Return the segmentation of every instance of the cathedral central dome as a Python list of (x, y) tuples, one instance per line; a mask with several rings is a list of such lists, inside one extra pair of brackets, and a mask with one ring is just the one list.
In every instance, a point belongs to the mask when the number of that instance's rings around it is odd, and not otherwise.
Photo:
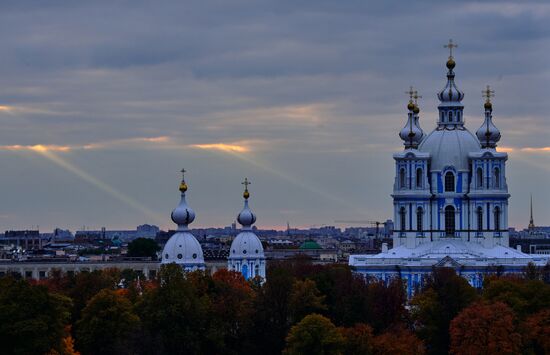
[(429, 134), (422, 142), (419, 147), (419, 151), (429, 153), (431, 157), (431, 171), (439, 171), (448, 166), (452, 166), (457, 170), (462, 171), (469, 170), (469, 163), (468, 154), (472, 152), (478, 152), (481, 148), (479, 141), (471, 132), (465, 129), (455, 129), (451, 130), (445, 129), (436, 129)]

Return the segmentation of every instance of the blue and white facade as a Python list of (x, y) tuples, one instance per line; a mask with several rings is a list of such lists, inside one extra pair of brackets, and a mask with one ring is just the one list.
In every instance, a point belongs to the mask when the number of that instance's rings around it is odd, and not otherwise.
[(385, 280), (399, 276), (406, 280), (410, 296), (421, 283), (424, 276), (438, 266), (453, 267), (475, 287), (481, 287), (484, 273), (493, 272), (521, 272), (530, 261), (541, 266), (547, 263), (547, 258), (528, 255), (509, 247), (508, 224), (508, 205), (509, 195), (506, 180), (507, 153), (497, 151), (496, 147), (501, 135), (492, 121), (492, 106), (490, 99), (492, 92), (489, 88), (485, 91), (484, 122), (474, 135), (465, 126), (462, 101), (464, 95), (455, 84), (454, 59), (449, 56), (446, 86), (437, 95), (439, 99), (437, 126), (426, 136), (419, 125), (419, 110), (411, 89), (406, 126), (398, 134), (404, 142), (404, 151), (394, 154), (395, 166), (393, 197), (395, 227), (393, 233), (393, 249), (383, 248), (382, 253), (374, 255), (351, 255), (349, 262), (358, 272)]
[(249, 183), (246, 178), (244, 183), (246, 187), (243, 194), (244, 200), (244, 206), (236, 219), (242, 226), (241, 232), (236, 236), (231, 245), (228, 260), (228, 270), (240, 272), (246, 280), (258, 277), (265, 281), (266, 277), (266, 261), (263, 247), (261, 242), (257, 235), (252, 230), (252, 226), (256, 220), (256, 216), (249, 207), (248, 203), (248, 199), (250, 195), (247, 188)]

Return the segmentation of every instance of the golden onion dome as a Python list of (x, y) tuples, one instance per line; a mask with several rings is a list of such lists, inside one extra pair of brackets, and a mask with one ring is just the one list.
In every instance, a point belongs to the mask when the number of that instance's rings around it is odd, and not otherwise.
[(250, 194), (248, 190), (246, 189), (243, 194), (243, 196), (246, 200), (247, 199), (250, 197)]
[(484, 108), (487, 110), (492, 110), (492, 103), (490, 101), (486, 101), (484, 105)]
[(408, 110), (411, 111), (413, 110), (415, 106), (413, 102), (411, 101), (413, 100), (409, 101), (409, 102), (407, 106)]
[(417, 114), (421, 111), (420, 110), (418, 106), (416, 105), (414, 105), (413, 110), (414, 113)]
[(455, 67), (456, 64), (453, 58), (451, 57), (450, 56), (446, 64), (447, 68), (451, 70)]

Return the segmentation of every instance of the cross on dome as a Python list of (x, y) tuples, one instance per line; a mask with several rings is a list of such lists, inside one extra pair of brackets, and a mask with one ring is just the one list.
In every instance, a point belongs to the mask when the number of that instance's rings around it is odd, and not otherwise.
[(414, 101), (414, 104), (417, 105), (417, 102), (419, 98), (422, 98), (422, 96), (418, 94), (418, 92), (416, 89), (413, 93), (412, 99), (413, 97)]
[(453, 40), (451, 39), (450, 38), (448, 44), (444, 45), (444, 48), (448, 48), (450, 52), (449, 57), (450, 58), (454, 57), (453, 56), (453, 48), (457, 48), (458, 46), (457, 44), (453, 43)]
[(485, 90), (482, 90), (482, 95), (486, 100), (486, 102), (490, 102), (491, 97), (494, 97), (495, 91), (491, 89), (489, 85), (487, 85)]
[(245, 191), (244, 189), (243, 197), (246, 199), (248, 199), (250, 195), (248, 189), (248, 185), (249, 185), (252, 183), (245, 177), (244, 181), (241, 184), (245, 186)]

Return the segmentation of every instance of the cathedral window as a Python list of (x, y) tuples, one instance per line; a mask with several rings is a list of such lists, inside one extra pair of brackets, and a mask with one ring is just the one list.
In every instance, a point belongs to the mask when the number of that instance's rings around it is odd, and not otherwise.
[(483, 229), (483, 209), (482, 207), (478, 207), (477, 210), (477, 229), (478, 231), (482, 231)]
[(447, 236), (454, 236), (455, 232), (455, 208), (452, 206), (447, 206), (445, 209), (445, 231)]
[(500, 209), (497, 205), (494, 210), (494, 227), (496, 231), (499, 231), (501, 229), (500, 224)]
[(403, 168), (401, 168), (399, 174), (399, 184), (402, 189), (406, 187), (406, 176), (405, 169)]
[(417, 230), (418, 232), (422, 232), (423, 228), (423, 211), (422, 207), (418, 207), (417, 210)]
[(499, 168), (495, 168), (494, 171), (494, 187), (498, 189), (499, 187), (500, 189), (500, 172)]
[(423, 178), (422, 169), (420, 168), (419, 167), (416, 171), (416, 187), (418, 188), (422, 188), (423, 182)]
[(405, 231), (406, 229), (406, 211), (405, 207), (401, 207), (400, 210), (399, 215), (400, 213), (400, 227), (401, 231)]
[(449, 111), (448, 116), (449, 117), (448, 121), (451, 122), (453, 121), (452, 116), (452, 111)]
[(445, 175), (445, 191), (448, 192), (454, 192), (455, 190), (455, 178), (453, 173), (451, 172), (447, 172)]
[(477, 167), (477, 174), (476, 172), (477, 178), (477, 186), (478, 188), (482, 188), (483, 186), (483, 170), (480, 166), (478, 169)]

